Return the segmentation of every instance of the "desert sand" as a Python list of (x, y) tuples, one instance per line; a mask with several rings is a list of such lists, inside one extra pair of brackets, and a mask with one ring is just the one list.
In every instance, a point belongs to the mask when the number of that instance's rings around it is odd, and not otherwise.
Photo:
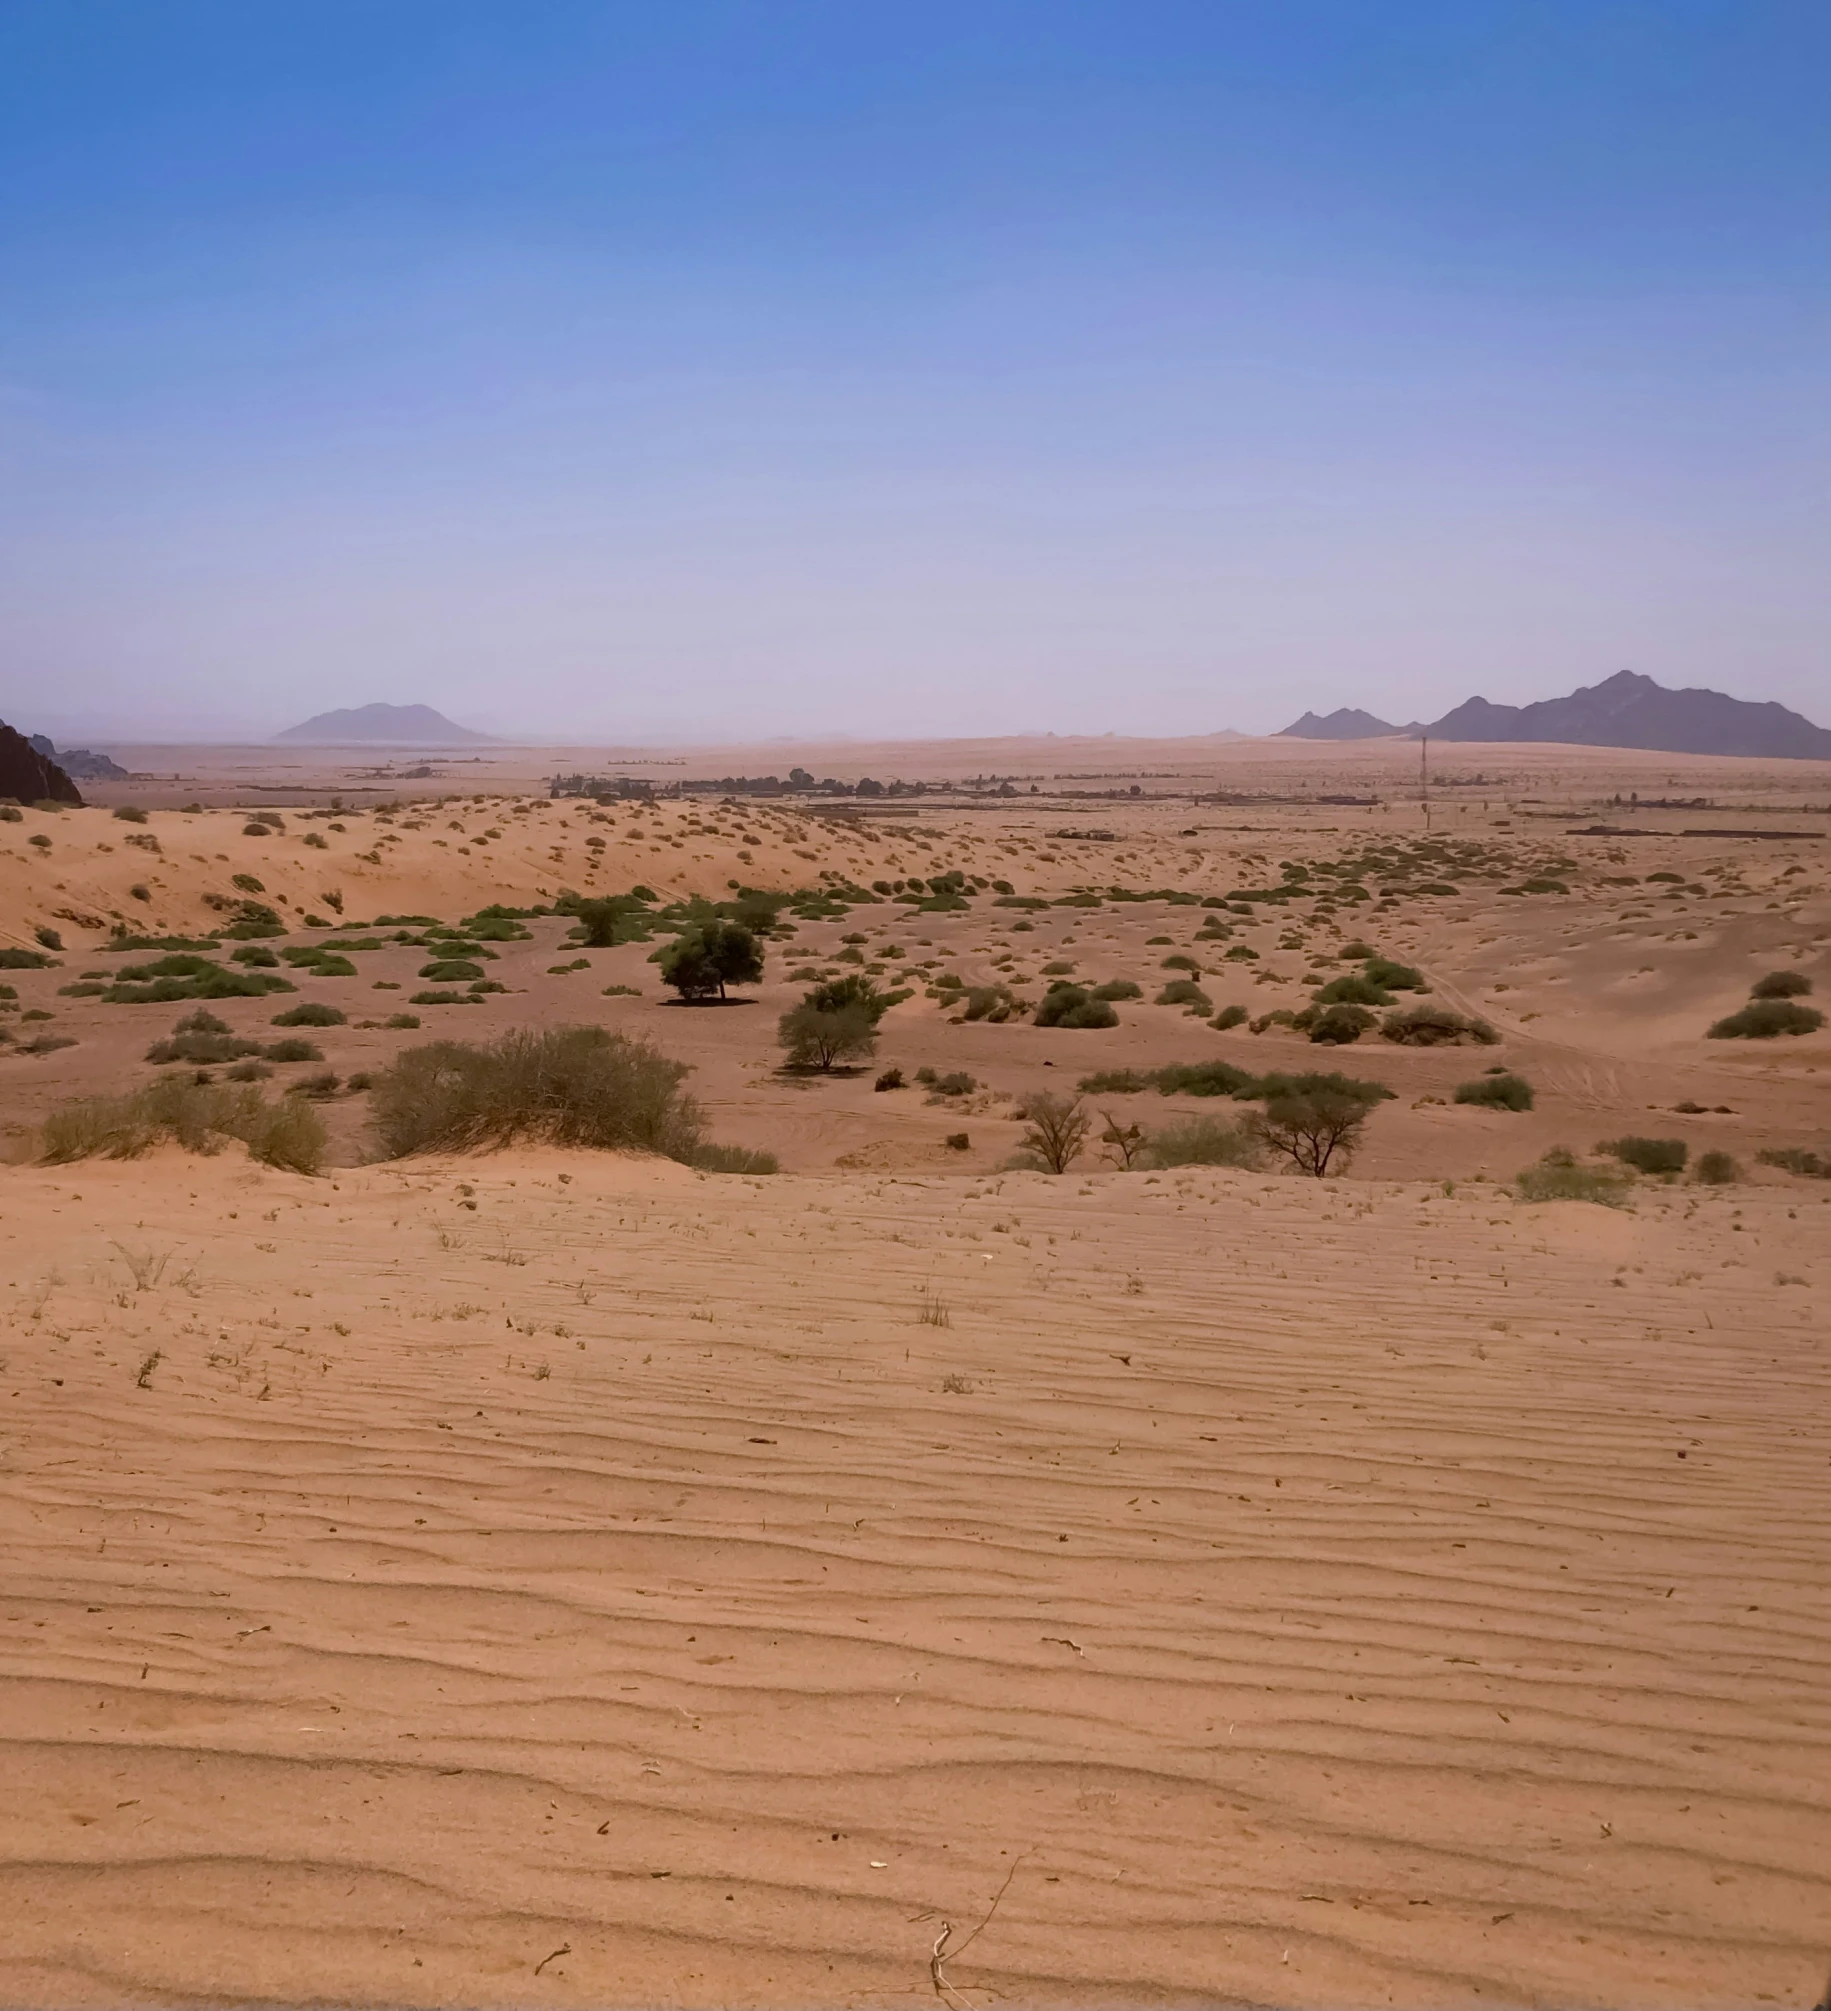
[[(1213, 743), (733, 751), (673, 772), (1035, 773), (1037, 797), (903, 801), (865, 818), (792, 801), (593, 807), (530, 795), (544, 768), (618, 768), (615, 751), (513, 751), (358, 799), (354, 763), (293, 752), (295, 793), (186, 749), (91, 809), (0, 823), (0, 943), (61, 939), (56, 967), (6, 971), (19, 1006), (0, 1054), (0, 1390), (0, 1873), (9, 1910), (0, 1997), (37, 2003), (685, 2004), (1811, 2004), (1831, 1945), (1831, 1459), (1825, 1450), (1831, 1185), (1757, 1162), (1760, 1150), (1831, 1145), (1831, 1030), (1759, 1044), (1703, 1038), (1763, 971), (1796, 970), (1831, 992), (1831, 772), (1584, 749), (1455, 748), (1424, 824), (1412, 748)], [(750, 1004), (672, 1004), (641, 942), (577, 957), (550, 916), (487, 967), (505, 990), (389, 1030), (426, 952), (388, 940), (293, 994), (214, 1008), (251, 1036), (302, 997), (348, 1013), (312, 1035), (339, 1076), (376, 1071), (412, 1042), (587, 1020), (644, 1034), (689, 1063), (716, 1137), (778, 1153), (771, 1178), (548, 1148), (377, 1163), (360, 1092), (331, 1096), (328, 1170), (305, 1178), (222, 1152), (44, 1166), (35, 1126), (64, 1100), (150, 1080), (144, 1049), (187, 1010), (64, 992), (124, 963), (111, 929), (201, 934), (249, 876), (302, 940), (355, 940), (366, 923), (648, 885), (660, 896), (907, 878), (957, 869), (1049, 901), (1093, 887), (1100, 905), (925, 912), (882, 899), (775, 941)], [(1375, 1076), (1394, 1089), (1344, 1178), (1220, 1170), (1008, 1172), (1023, 1096), (1101, 1071), (1209, 1059)], [(1285, 1029), (1223, 1031), (1151, 996), (1188, 955), (1216, 1004), (1296, 1007), (1356, 937), (1421, 967), (1436, 998), (1493, 1024), (1493, 1049), (1317, 1048)], [(878, 1062), (972, 1073), (957, 1098), (781, 1074), (774, 1020), (817, 972), (873, 967), (914, 994), (885, 1019)], [(1637, 1181), (1627, 1207), (1522, 1202), (1510, 1179), (1543, 1151), (1628, 1130), (1735, 1154), (1733, 1185)], [(1142, 987), (1108, 1031), (961, 1021), (944, 973), (1036, 998), (1061, 963)], [(1378, 845), (1406, 857), (1362, 902), (1209, 908), (1110, 898), (1113, 886), (1221, 897)], [(1453, 1086), (1497, 1060), (1537, 1087), (1524, 1114), (1454, 1105)], [(1094, 1100), (1148, 1126), (1215, 1106), (1152, 1091)]]

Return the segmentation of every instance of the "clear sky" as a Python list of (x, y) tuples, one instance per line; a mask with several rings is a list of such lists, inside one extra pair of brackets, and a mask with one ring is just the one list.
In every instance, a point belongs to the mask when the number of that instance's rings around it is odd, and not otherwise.
[(1831, 713), (1831, 8), (1822, 0), (1112, 0), (639, 0), (0, 0), (0, 716), (60, 734), (267, 733), (328, 705), (425, 700), (484, 730), (628, 737), (1274, 729), (1309, 705), (1429, 718), (1473, 692), (1520, 703), (1630, 668)]

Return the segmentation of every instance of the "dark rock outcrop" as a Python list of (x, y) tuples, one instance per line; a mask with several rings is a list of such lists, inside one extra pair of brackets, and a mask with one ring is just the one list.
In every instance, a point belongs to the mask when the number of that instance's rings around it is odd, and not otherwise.
[(84, 748), (65, 750), (60, 754), (49, 737), (42, 734), (33, 734), (28, 737), (29, 745), (45, 758), (61, 767), (67, 775), (77, 780), (131, 780), (131, 773), (105, 754)]
[(84, 801), (74, 781), (56, 761), (41, 753), (33, 743), (9, 725), (0, 722), (0, 796), (26, 805), (47, 800), (80, 808)]

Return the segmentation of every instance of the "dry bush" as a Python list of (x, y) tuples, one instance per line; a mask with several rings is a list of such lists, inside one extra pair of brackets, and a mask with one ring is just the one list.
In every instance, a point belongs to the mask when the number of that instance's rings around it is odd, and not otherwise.
[(67, 1163), (89, 1157), (133, 1158), (167, 1139), (201, 1155), (216, 1152), (226, 1137), (242, 1140), (256, 1160), (289, 1170), (313, 1174), (321, 1165), (326, 1142), (323, 1125), (307, 1104), (296, 1098), (269, 1105), (257, 1090), (168, 1079), (126, 1096), (82, 1099), (49, 1115), (40, 1131), (43, 1156), (50, 1163)]
[(1540, 1160), (1517, 1175), (1516, 1187), (1525, 1201), (1578, 1200), (1609, 1206), (1623, 1206), (1628, 1184), (1626, 1176), (1581, 1164), (1567, 1147), (1553, 1147)]
[(1031, 1097), (1020, 1112), (1029, 1127), (1022, 1136), (1014, 1164), (1058, 1175), (1065, 1173), (1082, 1152), (1092, 1123), (1079, 1097), (1063, 1098), (1045, 1093)]
[(1254, 1169), (1263, 1165), (1264, 1147), (1248, 1124), (1234, 1125), (1209, 1117), (1196, 1117), (1164, 1128), (1151, 1137), (1145, 1150), (1149, 1165), (1160, 1168), (1197, 1165)]
[(648, 1042), (591, 1026), (514, 1032), (484, 1046), (442, 1040), (405, 1050), (392, 1067), (376, 1074), (370, 1098), (374, 1125), (385, 1156), (398, 1158), (415, 1152), (468, 1150), (531, 1139), (566, 1146), (652, 1151), (710, 1171), (773, 1171), (770, 1156), (710, 1145), (703, 1137), (701, 1108), (680, 1086), (688, 1067), (663, 1055)]

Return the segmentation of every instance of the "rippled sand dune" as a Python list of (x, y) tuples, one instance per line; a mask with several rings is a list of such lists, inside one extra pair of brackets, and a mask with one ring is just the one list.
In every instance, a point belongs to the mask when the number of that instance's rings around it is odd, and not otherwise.
[(531, 1153), (294, 1179), (224, 1156), (0, 1172), (0, 1393), (0, 1998), (48, 2005), (253, 1999), (381, 2004), (1810, 2004), (1831, 1938), (1831, 1516), (1823, 1204), (1781, 1187), (1642, 1195), (1632, 1212), (1517, 1204), (1488, 1184), (1307, 1183), (1236, 1174), (712, 1179), (636, 1161)]

